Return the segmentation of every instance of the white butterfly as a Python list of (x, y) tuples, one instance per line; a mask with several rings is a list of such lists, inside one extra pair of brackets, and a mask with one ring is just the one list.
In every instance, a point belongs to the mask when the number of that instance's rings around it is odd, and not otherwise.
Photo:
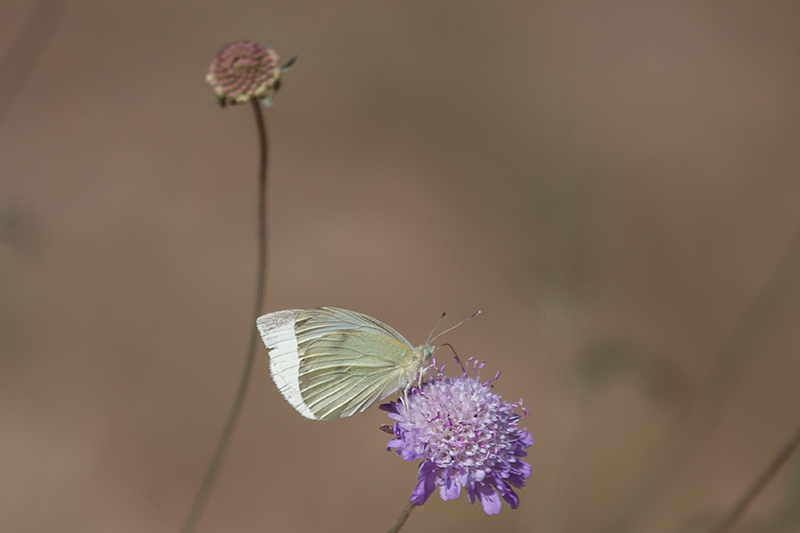
[(270, 355), (270, 368), (273, 379), (283, 395), (293, 407), (305, 417), (317, 420), (331, 420), (348, 417), (365, 410), (376, 402), (407, 388), (420, 379), (435, 350), (429, 343), (415, 348), (401, 335), (385, 323), (360, 313), (332, 307), (321, 307), (304, 310), (285, 310), (263, 315), (257, 321), (257, 326)]

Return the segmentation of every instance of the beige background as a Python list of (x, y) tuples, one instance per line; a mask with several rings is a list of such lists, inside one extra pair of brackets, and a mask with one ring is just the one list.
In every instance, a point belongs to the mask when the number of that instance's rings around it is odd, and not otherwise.
[[(423, 342), (442, 310), (453, 323), (480, 308), (484, 315), (447, 336), (463, 356), (487, 360), (487, 374), (504, 371), (495, 389), (509, 401), (523, 397), (531, 415), (523, 421), (536, 439), (529, 458), (534, 470), (518, 509), (489, 517), (465, 500), (442, 502), (436, 495), (411, 517), (406, 532), (703, 532), (718, 521), (800, 424), (800, 213), (800, 4), (793, 1), (632, 2), (224, 1), (69, 1), (51, 42), (8, 107), (0, 137), (0, 532), (177, 532), (210, 458), (239, 377), (250, 327), (254, 283), (257, 147), (252, 113), (247, 107), (218, 109), (203, 76), (219, 47), (242, 37), (274, 44), (283, 58), (299, 55), (269, 115), (271, 256), (266, 311), (331, 304), (363, 311), (391, 324), (415, 343)], [(261, 348), (250, 395), (199, 531), (385, 531), (414, 487), (416, 467), (385, 451), (384, 414), (376, 409), (348, 420), (324, 424), (303, 419), (280, 397), (269, 376), (266, 351)], [(795, 457), (762, 495), (737, 531), (800, 531), (800, 469)], [(28, 0), (0, 2), (0, 57), (6, 57), (37, 4)]]

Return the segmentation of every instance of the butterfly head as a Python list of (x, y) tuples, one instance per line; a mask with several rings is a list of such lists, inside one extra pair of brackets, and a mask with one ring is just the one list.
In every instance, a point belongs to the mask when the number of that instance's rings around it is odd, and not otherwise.
[(435, 347), (429, 344), (425, 344), (417, 347), (413, 351), (413, 367), (415, 375), (410, 380), (408, 383), (408, 387), (415, 386), (420, 387), (422, 383), (425, 374), (432, 365), (432, 359)]
[(414, 365), (418, 367), (423, 371), (431, 364), (432, 358), (435, 351), (435, 346), (428, 344), (419, 346), (414, 349)]

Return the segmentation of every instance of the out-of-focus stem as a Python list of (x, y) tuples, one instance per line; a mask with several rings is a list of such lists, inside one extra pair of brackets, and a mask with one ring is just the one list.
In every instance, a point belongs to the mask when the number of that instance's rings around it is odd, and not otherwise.
[(257, 318), (261, 315), (265, 293), (265, 288), (267, 273), (267, 219), (266, 215), (267, 197), (267, 179), (268, 141), (265, 122), (259, 100), (253, 98), (251, 101), (255, 116), (260, 146), (258, 222), (258, 259), (254, 313), (250, 324), (250, 338), (243, 371), (235, 398), (213, 456), (186, 520), (181, 531), (183, 533), (193, 533), (196, 528), (219, 470), (230, 439), (241, 411), (251, 377), (259, 335), (255, 326)]
[(800, 427), (796, 433), (758, 478), (750, 487), (746, 493), (732, 510), (724, 522), (718, 528), (714, 529), (712, 533), (727, 533), (738, 521), (752, 502), (780, 469), (800, 444)]

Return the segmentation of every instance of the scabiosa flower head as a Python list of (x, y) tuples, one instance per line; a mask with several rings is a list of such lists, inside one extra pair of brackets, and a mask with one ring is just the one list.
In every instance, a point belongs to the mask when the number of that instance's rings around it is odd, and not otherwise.
[(257, 43), (246, 41), (242, 41), (230, 45), (220, 51), (210, 65), (206, 80), (215, 89), (220, 105), (247, 103), (252, 97), (261, 100), (267, 99), (269, 90), (277, 90), (281, 73), (281, 68), (278, 64), (278, 54), (271, 48), (267, 48)]
[(407, 461), (422, 459), (418, 474), (418, 482), (411, 495), (411, 503), (418, 506), (424, 504), (437, 486), (442, 500), (456, 499), (465, 486), (470, 503), (474, 504), (477, 497), (487, 515), (498, 514), (501, 508), (500, 496), (514, 509), (518, 507), (519, 499), (512, 487), (521, 488), (531, 473), (531, 467), (519, 458), (527, 455), (525, 449), (534, 442), (527, 430), (517, 428), (518, 420), (528, 412), (522, 407), (523, 415), (517, 414), (516, 410), (521, 404), (508, 403), (492, 391), (492, 380), (481, 383), (478, 379), (467, 375), (466, 367), (462, 366), (463, 374), (456, 378), (435, 377), (397, 401), (379, 406), (394, 420), (393, 431), (395, 438), (388, 443), (387, 450), (394, 448), (397, 454)]

